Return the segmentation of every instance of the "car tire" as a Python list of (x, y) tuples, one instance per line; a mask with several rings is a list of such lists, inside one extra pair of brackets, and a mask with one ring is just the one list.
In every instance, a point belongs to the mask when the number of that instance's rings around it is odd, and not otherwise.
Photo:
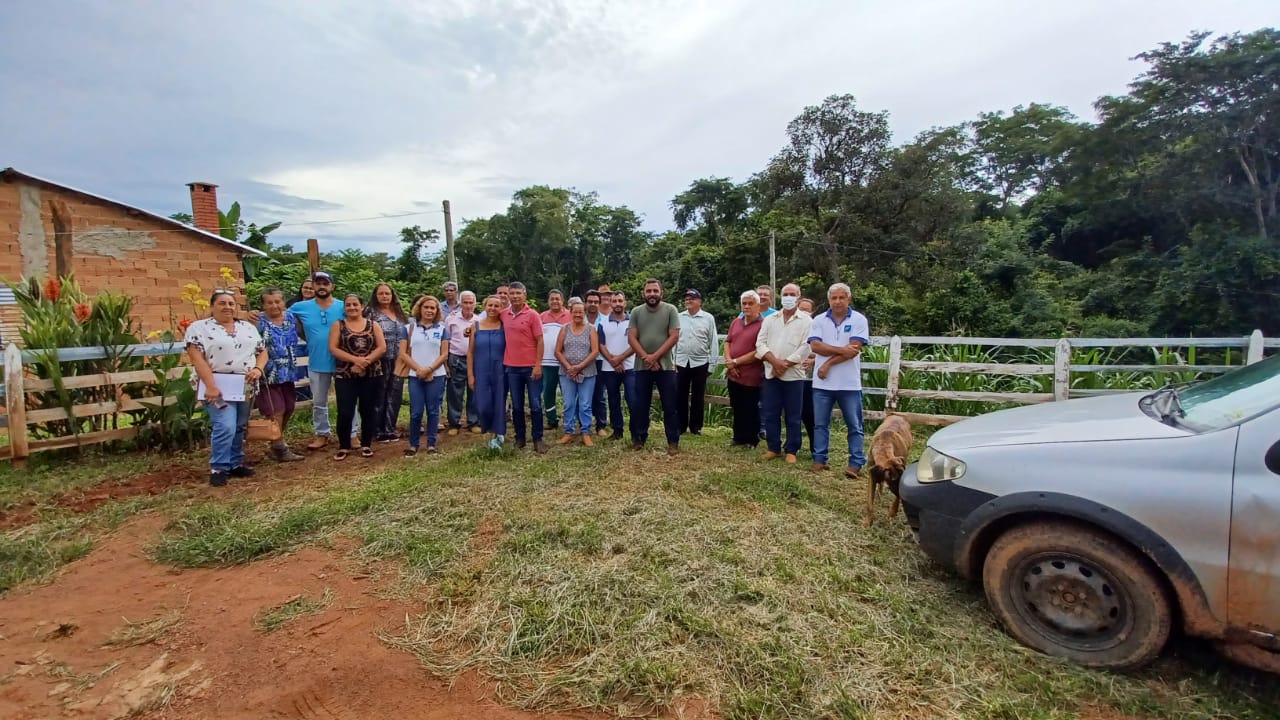
[(1024, 645), (1050, 655), (1066, 658), (1088, 667), (1122, 670), (1137, 668), (1158, 656), (1171, 633), (1172, 606), (1161, 580), (1145, 558), (1107, 534), (1068, 522), (1053, 521), (1019, 525), (1001, 534), (987, 553), (983, 568), (983, 585), (989, 604), (1006, 631)]

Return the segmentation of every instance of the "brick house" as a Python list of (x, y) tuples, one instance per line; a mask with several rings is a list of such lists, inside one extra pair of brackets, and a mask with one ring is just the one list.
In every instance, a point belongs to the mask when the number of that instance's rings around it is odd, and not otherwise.
[(144, 333), (170, 327), (170, 317), (194, 316), (194, 309), (180, 299), (184, 284), (197, 282), (206, 293), (223, 284), (220, 268), (230, 268), (235, 276), (235, 287), (243, 287), (242, 255), (263, 253), (219, 236), (216, 186), (206, 183), (189, 183), (194, 227), (101, 196), (7, 168), (0, 172), (0, 282), (0, 332), (5, 342), (20, 339), (15, 326), (22, 318), (7, 283), (25, 278), (73, 275), (84, 292), (91, 297), (104, 289), (127, 293), (135, 298), (135, 312)]

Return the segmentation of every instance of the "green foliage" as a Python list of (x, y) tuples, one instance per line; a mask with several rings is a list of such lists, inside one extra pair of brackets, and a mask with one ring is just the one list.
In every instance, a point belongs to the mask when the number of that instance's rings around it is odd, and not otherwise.
[[(30, 278), (10, 285), (23, 316), (19, 332), (25, 348), (35, 356), (35, 362), (29, 365), (38, 378), (52, 381), (54, 390), (28, 393), (28, 409), (62, 408), (70, 419), (49, 421), (32, 425), (30, 431), (35, 438), (75, 435), (94, 430), (119, 427), (120, 414), (72, 419), (74, 405), (115, 401), (118, 391), (128, 393), (134, 388), (109, 386), (66, 388), (65, 377), (119, 372), (141, 368), (141, 360), (122, 355), (117, 348), (138, 343), (137, 322), (132, 318), (133, 300), (129, 296), (104, 290), (91, 300), (81, 291), (72, 276), (60, 278)], [(107, 357), (95, 360), (61, 362), (57, 349), (74, 347), (101, 347)]]

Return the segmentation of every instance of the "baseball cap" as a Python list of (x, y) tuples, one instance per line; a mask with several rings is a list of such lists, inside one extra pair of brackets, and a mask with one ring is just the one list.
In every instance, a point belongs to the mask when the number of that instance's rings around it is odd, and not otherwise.
[(684, 297), (687, 298), (702, 299), (702, 296), (698, 290), (690, 288), (685, 291)]
[(319, 271), (313, 274), (313, 279), (322, 279), (327, 280), (331, 283), (333, 283), (333, 278), (328, 272)]

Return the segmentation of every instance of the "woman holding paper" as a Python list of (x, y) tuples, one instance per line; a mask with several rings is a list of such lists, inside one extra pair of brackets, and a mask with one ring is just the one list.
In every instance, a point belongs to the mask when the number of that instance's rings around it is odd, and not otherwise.
[(184, 342), (199, 381), (198, 392), (211, 419), (210, 486), (225, 487), (228, 477), (248, 477), (254, 474), (252, 469), (243, 465), (244, 457), (243, 446), (250, 408), (246, 393), (246, 384), (257, 383), (269, 358), (260, 334), (253, 324), (235, 318), (237, 305), (234, 292), (230, 290), (215, 290), (210, 297), (211, 317), (191, 323), (185, 334)]

